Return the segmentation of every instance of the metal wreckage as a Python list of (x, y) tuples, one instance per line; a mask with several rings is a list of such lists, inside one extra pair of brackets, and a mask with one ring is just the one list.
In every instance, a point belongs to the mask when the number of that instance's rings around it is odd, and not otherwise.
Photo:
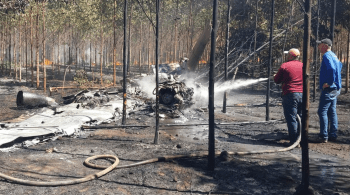
[(193, 88), (187, 87), (185, 83), (182, 81), (178, 81), (174, 79), (173, 75), (169, 75), (169, 80), (161, 83), (159, 83), (159, 99), (160, 103), (169, 106), (175, 106), (175, 107), (180, 109), (184, 107), (185, 106), (192, 105), (193, 103), (192, 99), (194, 92)]
[[(186, 86), (185, 82), (178, 80), (183, 70), (186, 70), (186, 65), (187, 59), (183, 59), (181, 67), (179, 63), (161, 64), (159, 66), (159, 73), (167, 75), (167, 79), (164, 81), (159, 83), (159, 103), (171, 108), (176, 109), (182, 109), (191, 105), (194, 104), (193, 99), (194, 89), (190, 87)], [(156, 88), (153, 92), (154, 96), (155, 94)], [(153, 70), (155, 74), (155, 67)]]

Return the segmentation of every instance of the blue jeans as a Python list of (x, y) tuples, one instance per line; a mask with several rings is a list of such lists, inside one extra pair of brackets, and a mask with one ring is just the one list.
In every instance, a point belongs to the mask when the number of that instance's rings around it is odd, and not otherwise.
[[(322, 90), (321, 96), (320, 96), (318, 112), (319, 117), (320, 121), (320, 137), (324, 139), (328, 139), (328, 136), (332, 138), (337, 138), (336, 134), (338, 129), (338, 120), (336, 111), (336, 107), (337, 97), (340, 93), (340, 90)], [(328, 120), (330, 120), (330, 129), (328, 133), (328, 130)]]
[(300, 131), (297, 119), (297, 113), (301, 118), (302, 114), (302, 93), (290, 93), (283, 96), (282, 97), (282, 103), (284, 111), (284, 115), (287, 122), (288, 131), (291, 144), (292, 143), (296, 141)]

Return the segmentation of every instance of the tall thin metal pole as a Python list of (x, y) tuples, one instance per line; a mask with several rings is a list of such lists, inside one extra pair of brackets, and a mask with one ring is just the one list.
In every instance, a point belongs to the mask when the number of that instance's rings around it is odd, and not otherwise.
[(308, 139), (309, 117), (309, 106), (310, 84), (309, 78), (310, 74), (310, 63), (308, 59), (309, 57), (310, 45), (311, 23), (311, 5), (310, 0), (305, 0), (304, 28), (303, 56), (303, 87), (302, 110), (302, 125), (301, 134), (302, 138), (301, 142), (302, 146), (302, 181), (301, 185), (302, 185), (303, 192), (307, 192), (310, 184), (309, 181), (310, 172), (309, 167), (309, 162)]
[(127, 47), (126, 49), (127, 41), (127, 14), (128, 0), (125, 0), (124, 3), (124, 26), (123, 24), (124, 31), (124, 35), (123, 52), (123, 111), (122, 124), (125, 125), (126, 123), (126, 106), (127, 102), (126, 85), (127, 64)]
[(159, 48), (159, 0), (156, 0), (156, 51), (155, 49), (156, 57), (155, 67), (156, 71), (156, 128), (154, 140), (154, 144), (158, 144), (159, 130), (159, 72), (158, 74), (159, 70)]
[(209, 144), (208, 165), (208, 169), (210, 170), (214, 170), (215, 168), (215, 124), (214, 103), (214, 81), (215, 75), (214, 71), (215, 65), (215, 51), (216, 47), (217, 25), (217, 20), (218, 4), (217, 0), (213, 0), (213, 17), (211, 33), (211, 46), (210, 61), (209, 82)]
[(269, 121), (270, 119), (269, 101), (270, 95), (270, 77), (271, 73), (272, 59), (272, 51), (273, 35), (274, 17), (274, 0), (272, 0), (271, 3), (271, 11), (270, 34), (270, 42), (269, 53), (269, 57), (268, 74), (266, 98), (266, 121)]
[[(314, 51), (314, 58), (313, 75), (313, 102), (315, 102), (316, 96), (316, 73), (318, 61), (318, 49), (317, 44), (315, 44)], [(319, 38), (319, 24), (320, 4), (320, 0), (318, 0), (317, 16), (317, 20), (316, 35), (316, 40), (320, 39)]]
[[(228, 79), (228, 73), (227, 69), (228, 65), (228, 58), (229, 42), (229, 38), (230, 16), (230, 11), (231, 7), (230, 4), (230, 0), (228, 0), (227, 17), (227, 21), (226, 38), (226, 46), (225, 55), (225, 81), (229, 80)], [(224, 92), (223, 109), (223, 113), (226, 113), (227, 97), (227, 91)]]
[(332, 12), (332, 18), (330, 27), (331, 35), (331, 39), (334, 46), (334, 34), (335, 24), (336, 8), (336, 0), (333, 0), (332, 3), (332, 9), (333, 7)]

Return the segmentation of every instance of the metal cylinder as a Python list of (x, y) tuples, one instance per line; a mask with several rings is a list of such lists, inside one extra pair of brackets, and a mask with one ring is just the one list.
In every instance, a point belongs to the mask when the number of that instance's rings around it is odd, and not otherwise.
[(17, 102), (17, 107), (43, 107), (55, 105), (56, 103), (54, 100), (54, 99), (40, 95), (32, 93), (27, 92), (19, 91), (17, 95), (16, 104)]

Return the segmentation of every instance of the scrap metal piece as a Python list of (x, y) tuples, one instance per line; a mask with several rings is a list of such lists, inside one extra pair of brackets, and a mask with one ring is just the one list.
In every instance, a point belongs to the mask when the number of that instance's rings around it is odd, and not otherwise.
[(166, 105), (171, 106), (175, 105), (178, 109), (179, 106), (193, 104), (192, 99), (194, 92), (193, 88), (187, 87), (185, 83), (181, 81), (177, 81), (171, 76), (170, 76), (168, 81), (167, 81), (160, 83), (159, 89), (160, 103)]
[(17, 107), (43, 107), (52, 106), (56, 106), (58, 105), (53, 98), (42, 96), (44, 95), (40, 95), (28, 92), (19, 91), (17, 95), (17, 97), (16, 101)]

